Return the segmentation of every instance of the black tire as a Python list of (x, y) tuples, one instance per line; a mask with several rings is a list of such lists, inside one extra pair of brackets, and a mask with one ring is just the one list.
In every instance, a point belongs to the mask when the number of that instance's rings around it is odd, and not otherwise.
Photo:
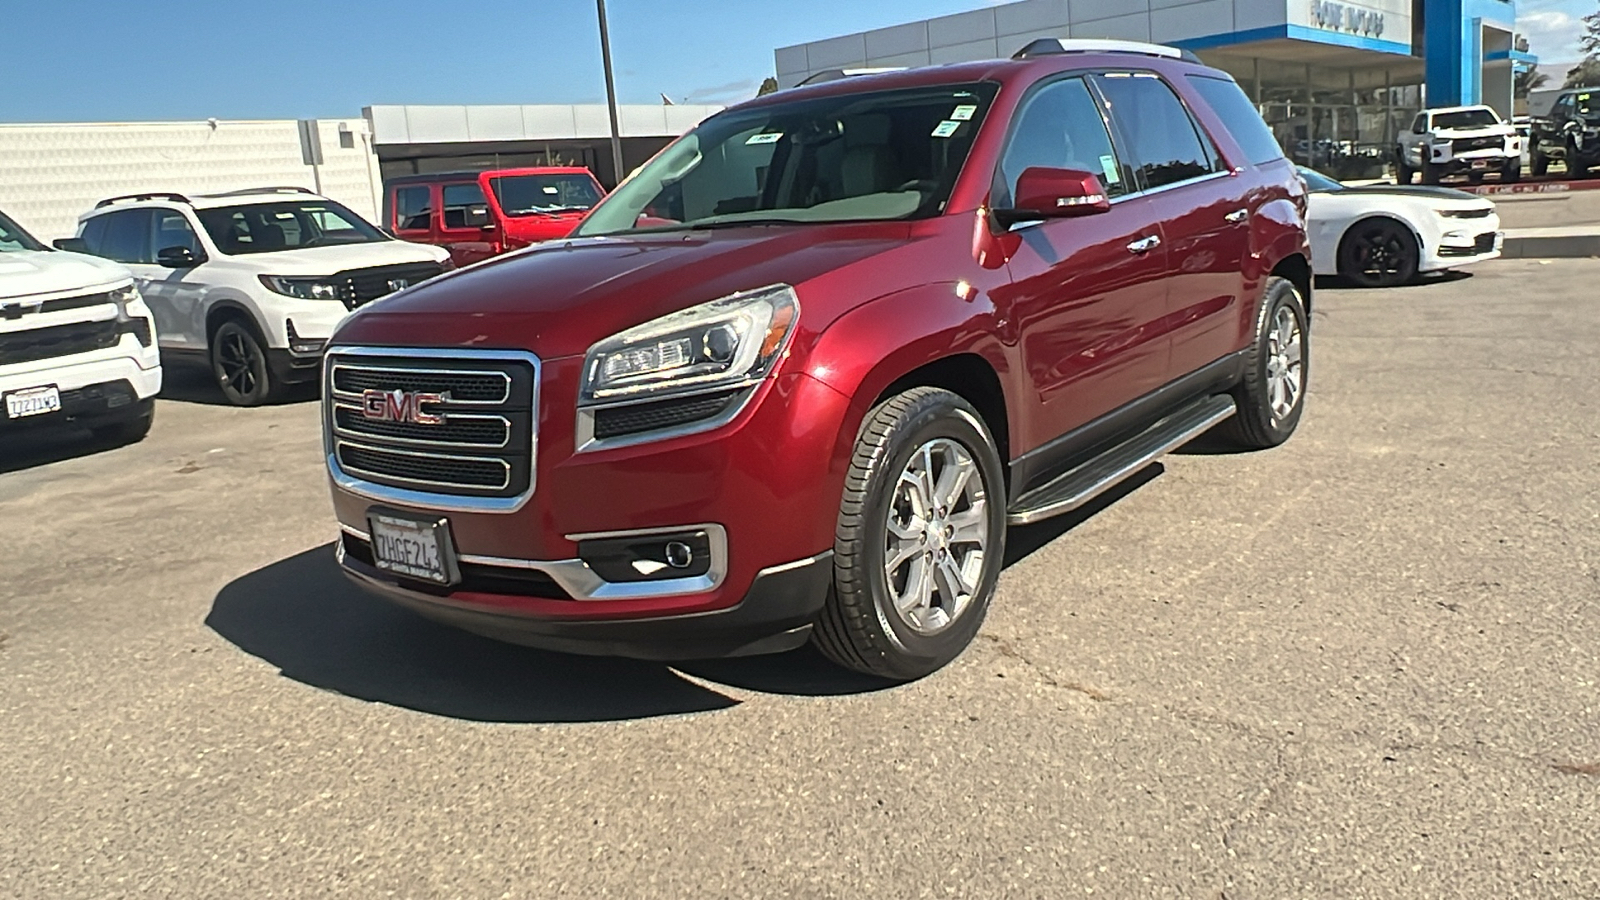
[(1548, 172), (1550, 162), (1550, 158), (1536, 148), (1530, 152), (1530, 172), (1535, 177), (1544, 177)]
[[(1006, 529), (1006, 492), (1002, 464), (993, 439), (976, 410), (958, 395), (941, 389), (920, 386), (889, 398), (869, 412), (858, 435), (836, 526), (833, 588), (813, 630), (813, 642), (830, 660), (856, 671), (897, 680), (912, 680), (934, 672), (957, 657), (971, 643), (984, 618), (1003, 564)], [(958, 494), (956, 503), (929, 515), (936, 522), (965, 511), (984, 529), (981, 561), (971, 559), (972, 543), (965, 544), (968, 564), (980, 567), (967, 598), (938, 630), (920, 631), (895, 606), (895, 588), (887, 568), (890, 516), (910, 508), (901, 502), (902, 474), (926, 445), (958, 446), (975, 466), (984, 509), (974, 512), (977, 500), (965, 493)], [(933, 550), (921, 561), (914, 550), (893, 577), (904, 571), (903, 592), (911, 592), (913, 573), (933, 565)], [(938, 586), (938, 597), (945, 603), (946, 588)]]
[(1411, 185), (1414, 173), (1406, 164), (1402, 156), (1396, 165), (1396, 183), (1399, 185)]
[[(1309, 372), (1310, 347), (1308, 319), (1303, 300), (1294, 284), (1285, 278), (1271, 277), (1267, 282), (1258, 315), (1257, 334), (1245, 354), (1243, 378), (1233, 393), (1238, 409), (1237, 414), (1225, 422), (1219, 430), (1221, 438), (1241, 449), (1250, 450), (1266, 449), (1280, 445), (1295, 431), (1303, 411)], [(1290, 354), (1275, 354), (1274, 329), (1280, 310), (1287, 310), (1299, 331), (1298, 366), (1299, 381), (1292, 405), (1286, 412), (1274, 410), (1274, 395), (1270, 369), (1276, 370), (1274, 357)]]
[(1512, 184), (1520, 182), (1522, 174), (1522, 170), (1520, 158), (1516, 158), (1508, 161), (1503, 167), (1500, 182), (1504, 184)]
[(219, 324), (209, 338), (209, 353), (212, 375), (227, 401), (234, 406), (247, 407), (259, 406), (270, 401), (277, 392), (277, 386), (273, 382), (263, 343), (253, 328), (238, 319), (228, 319)]
[(1376, 217), (1359, 221), (1349, 228), (1341, 240), (1337, 256), (1338, 271), (1340, 276), (1361, 287), (1390, 287), (1409, 283), (1417, 277), (1421, 251), (1418, 239), (1406, 225), (1394, 219)]
[(1569, 179), (1591, 178), (1588, 165), (1576, 145), (1575, 141), (1569, 138), (1566, 145), (1565, 158), (1567, 171)]
[(1439, 168), (1427, 160), (1423, 160), (1421, 165), (1420, 172), (1421, 183), (1424, 185), (1438, 185), (1441, 180), (1441, 174)]
[(147, 436), (153, 424), (154, 410), (154, 398), (139, 401), (139, 409), (133, 418), (126, 419), (110, 424), (91, 427), (91, 432), (95, 440), (100, 443), (121, 446), (140, 442)]

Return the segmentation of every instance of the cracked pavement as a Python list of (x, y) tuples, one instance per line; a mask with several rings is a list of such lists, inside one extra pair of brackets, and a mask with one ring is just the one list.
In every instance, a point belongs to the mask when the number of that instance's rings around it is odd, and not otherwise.
[(1517, 260), (1479, 266), (1473, 276), (1387, 291), (1323, 290), (1316, 296), (1309, 409), (1296, 438), (1272, 452), (1231, 456), (1193, 445), (1078, 516), (1012, 532), (1009, 566), (980, 639), (949, 670), (891, 688), (833, 671), (813, 653), (668, 666), (540, 653), (450, 631), (355, 593), (335, 573), (314, 403), (238, 411), (206, 403), (206, 388), (180, 372), (146, 442), (120, 450), (85, 449), (58, 435), (0, 444), (0, 518), (8, 527), (0, 583), (0, 896), (791, 897), (1574, 898), (1600, 896), (1594, 823), (1600, 820), (1600, 527), (1597, 262)]

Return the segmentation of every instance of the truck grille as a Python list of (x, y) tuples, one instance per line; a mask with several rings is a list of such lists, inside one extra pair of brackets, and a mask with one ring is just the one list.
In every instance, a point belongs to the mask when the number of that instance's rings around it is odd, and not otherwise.
[(1491, 136), (1489, 137), (1465, 138), (1455, 139), (1452, 143), (1454, 152), (1458, 153), (1475, 151), (1487, 149), (1498, 149), (1503, 147), (1503, 138)]
[(0, 365), (24, 363), (108, 349), (116, 346), (124, 329), (116, 319), (94, 322), (84, 322), (19, 331), (0, 332)]
[(330, 280), (339, 286), (342, 300), (348, 309), (353, 310), (360, 306), (399, 290), (419, 283), (442, 273), (444, 268), (438, 263), (413, 263), (348, 270), (334, 274)]
[[(536, 363), (531, 357), (495, 358), (479, 354), (446, 357), (357, 354), (333, 350), (328, 360), (327, 422), (332, 463), (345, 474), (379, 486), (456, 497), (507, 499), (525, 497), (532, 489), (536, 430)], [(414, 398), (418, 393), (441, 396), (441, 401), (417, 404)]]

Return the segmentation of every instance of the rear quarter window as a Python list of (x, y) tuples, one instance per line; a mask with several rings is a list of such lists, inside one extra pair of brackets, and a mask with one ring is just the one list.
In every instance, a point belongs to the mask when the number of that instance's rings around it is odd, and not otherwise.
[(1284, 158), (1283, 149), (1255, 106), (1233, 80), (1208, 76), (1190, 75), (1191, 84), (1215, 113), (1251, 164), (1260, 165)]

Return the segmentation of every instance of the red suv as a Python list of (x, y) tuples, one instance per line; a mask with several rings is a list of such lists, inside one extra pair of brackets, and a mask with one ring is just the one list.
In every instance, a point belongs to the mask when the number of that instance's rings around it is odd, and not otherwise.
[(325, 428), (343, 570), (363, 586), (432, 618), (497, 638), (567, 651), (673, 659), (783, 651), (810, 640), (841, 665), (893, 678), (918, 678), (956, 657), (980, 628), (1002, 567), (1008, 527), (1074, 510), (1167, 451), (1220, 424), (1238, 447), (1271, 448), (1294, 432), (1305, 399), (1311, 282), (1302, 181), (1231, 76), (1156, 45), (1048, 41), (1012, 59), (846, 78), (769, 95), (718, 114), (670, 146), (592, 211), (571, 238), (432, 280), (357, 311), (340, 328), (326, 357)]
[(385, 182), (384, 228), (400, 239), (445, 247), (458, 267), (539, 242), (568, 236), (605, 193), (588, 169), (567, 167), (534, 167), (475, 172), (438, 173), (398, 177)]

